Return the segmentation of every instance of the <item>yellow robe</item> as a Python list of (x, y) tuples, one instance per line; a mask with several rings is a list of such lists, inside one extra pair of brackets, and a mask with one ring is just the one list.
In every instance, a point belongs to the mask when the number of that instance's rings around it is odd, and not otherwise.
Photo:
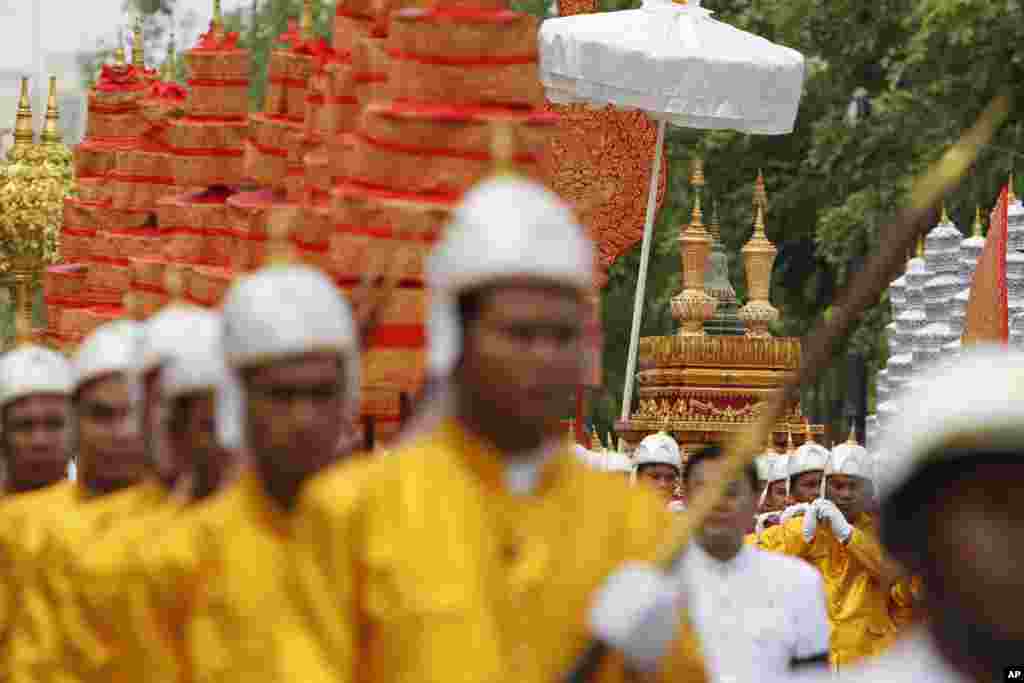
[(136, 618), (150, 622), (142, 625), (142, 632), (152, 633), (151, 651), (129, 654), (127, 667), (138, 667), (148, 683), (187, 681), (193, 683), (312, 682), (324, 666), (311, 666), (309, 657), (318, 652), (299, 628), (300, 623), (287, 584), (287, 559), (291, 553), (293, 516), (269, 499), (256, 475), (248, 474), (222, 493), (182, 515), (172, 531), (162, 538), (161, 547), (140, 558), (141, 565), (151, 572), (145, 579), (145, 594), (135, 608)]
[(76, 673), (81, 680), (99, 683), (134, 682), (128, 675), (125, 658), (126, 640), (133, 637), (134, 632), (130, 617), (130, 597), (128, 593), (129, 557), (137, 548), (159, 534), (164, 525), (178, 513), (181, 505), (162, 484), (154, 481), (139, 485), (135, 490), (138, 513), (122, 519), (106, 533), (95, 538), (72, 560), (72, 572), (76, 578), (75, 594), (79, 604), (78, 608), (92, 632), (96, 633), (104, 646), (94, 659), (84, 659), (90, 668)]
[(46, 638), (45, 634), (31, 632), (30, 627), (39, 620), (30, 620), (27, 615), (46, 611), (42, 604), (43, 596), (34, 579), (34, 561), (44, 534), (43, 528), (51, 516), (61, 514), (73, 501), (73, 482), (63, 481), (37, 491), (5, 497), (0, 505), (0, 618), (0, 680), (17, 680), (25, 677), (17, 675), (16, 657), (23, 662), (31, 661), (35, 656), (34, 652)]
[(71, 494), (77, 504), (63, 517), (47, 528), (36, 563), (37, 575), (45, 593), (49, 616), (44, 620), (53, 622), (58, 636), (56, 646), (42, 651), (33, 666), (37, 680), (64, 681), (83, 681), (83, 676), (111, 654), (105, 634), (96, 630), (95, 623), (84, 611), (77, 589), (82, 581), (75, 562), (89, 546), (125, 520), (131, 519), (150, 509), (154, 503), (154, 491), (150, 485), (135, 486), (104, 496), (88, 497), (80, 486), (75, 485)]
[(897, 628), (901, 632), (917, 622), (920, 618), (920, 601), (922, 597), (923, 588), (920, 577), (912, 576), (898, 581), (893, 585), (890, 594), (890, 613)]
[(896, 627), (889, 613), (889, 595), (892, 569), (877, 540), (875, 519), (870, 514), (863, 514), (856, 521), (851, 535), (845, 545), (836, 538), (827, 522), (820, 522), (811, 543), (806, 543), (802, 537), (803, 516), (790, 519), (783, 525), (765, 531), (780, 530), (768, 538), (773, 550), (804, 559), (819, 569), (824, 579), (829, 619), (832, 629), (830, 645), (830, 660), (834, 666), (843, 667), (862, 658), (879, 654), (891, 645), (896, 635)]
[[(490, 682), (551, 683), (567, 672), (588, 640), (587, 615), (594, 591), (627, 560), (651, 560), (672, 520), (663, 503), (641, 488), (630, 489), (623, 479), (587, 469), (566, 451), (543, 465), (534, 494), (515, 496), (504, 485), (504, 466), (500, 454), (451, 420), (397, 450), (393, 458), (379, 459), (357, 479), (340, 466), (323, 473), (304, 492), (294, 561), (304, 610), (313, 623), (311, 630), (330, 656), (330, 677), (337, 682), (410, 683)], [(686, 622), (665, 671), (666, 680), (682, 682), (705, 680), (691, 628)], [(622, 681), (624, 673), (620, 657), (612, 657), (602, 672), (603, 680)]]

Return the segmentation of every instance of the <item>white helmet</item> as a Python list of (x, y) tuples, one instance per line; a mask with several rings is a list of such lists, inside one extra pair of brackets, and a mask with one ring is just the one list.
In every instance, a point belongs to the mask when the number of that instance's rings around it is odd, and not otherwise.
[(660, 432), (646, 436), (633, 453), (632, 469), (634, 481), (641, 467), (652, 464), (666, 464), (675, 468), (677, 472), (681, 473), (682, 461), (680, 450), (678, 444), (671, 436), (664, 432)]
[(873, 477), (874, 463), (868, 451), (856, 441), (855, 432), (851, 430), (848, 440), (834, 447), (826, 464), (821, 484), (821, 496), (825, 495), (827, 478), (834, 474), (854, 476), (871, 481)]
[(218, 394), (218, 428), (221, 444), (236, 450), (244, 447), (244, 391), (237, 373), (243, 369), (312, 352), (337, 353), (344, 361), (347, 399), (343, 411), (358, 409), (360, 378), (360, 359), (356, 326), (348, 303), (332, 281), (318, 270), (300, 265), (275, 265), (260, 270), (236, 280), (227, 293), (222, 307), (223, 353), (231, 371), (223, 388)]
[(109, 374), (124, 373), (131, 381), (138, 366), (138, 353), (143, 333), (142, 327), (139, 323), (128, 320), (118, 320), (103, 325), (92, 332), (79, 347), (72, 360), (73, 379), (72, 386), (72, 394), (77, 393), (85, 384)]
[(214, 312), (198, 308), (189, 321), (189, 335), (183, 338), (182, 343), (165, 362), (161, 393), (163, 400), (170, 402), (192, 393), (217, 390), (224, 385), (228, 372), (222, 348), (222, 328), (220, 315)]
[(814, 441), (809, 435), (807, 440), (794, 452), (788, 456), (787, 473), (787, 493), (790, 493), (792, 478), (801, 474), (814, 471), (824, 471), (830, 455), (829, 450)]
[[(771, 454), (766, 457), (764, 475), (763, 479), (766, 483), (761, 495), (759, 505), (764, 505), (771, 484), (781, 481), (788, 481), (789, 474), (788, 467), (788, 456), (777, 454)], [(759, 479), (762, 477), (759, 471)]]
[(16, 401), (32, 395), (69, 395), (72, 387), (72, 368), (66, 358), (60, 354), (40, 346), (28, 344), (16, 348), (0, 356), (0, 411)]
[(604, 457), (604, 465), (605, 471), (623, 473), (633, 473), (633, 464), (629, 456), (619, 452), (613, 451), (608, 451)]
[(547, 189), (533, 181), (516, 177), (496, 177), (481, 182), (467, 193), (454, 211), (443, 242), (437, 246), (429, 262), (428, 279), (434, 300), (431, 306), (431, 319), (427, 324), (427, 332), (441, 341), (430, 343), (429, 363), (431, 372), (441, 375), (449, 375), (461, 353), (458, 315), (454, 305), (459, 295), (507, 278), (522, 276), (558, 283), (585, 293), (593, 289), (594, 248), (568, 205)]
[(197, 306), (186, 304), (172, 304), (162, 309), (143, 323), (143, 333), (139, 356), (139, 374), (144, 375), (156, 369), (173, 357), (181, 348), (189, 343), (195, 321), (210, 313), (207, 310)]

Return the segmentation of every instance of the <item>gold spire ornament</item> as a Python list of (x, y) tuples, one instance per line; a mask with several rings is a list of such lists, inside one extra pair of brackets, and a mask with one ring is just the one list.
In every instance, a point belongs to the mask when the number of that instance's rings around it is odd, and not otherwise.
[(60, 130), (59, 121), (60, 118), (57, 100), (57, 77), (51, 76), (49, 80), (49, 89), (47, 107), (43, 129), (40, 136), (40, 142), (45, 146), (56, 146), (62, 143), (62, 135)]
[(132, 62), (134, 67), (141, 72), (145, 70), (145, 53), (143, 23), (142, 13), (138, 11), (133, 29), (132, 52)]
[(755, 186), (753, 196), (752, 214), (756, 216), (758, 205), (766, 215), (768, 209), (768, 201), (766, 187), (762, 168), (759, 169), (757, 177), (755, 181)]
[(514, 160), (515, 139), (511, 121), (503, 119), (492, 122), (492, 132), (490, 148), (490, 153), (494, 169), (494, 175), (497, 177), (518, 175)]
[(705, 277), (708, 259), (713, 245), (712, 236), (703, 225), (702, 194), (705, 181), (702, 159), (692, 161), (690, 183), (694, 190), (694, 202), (689, 225), (681, 228), (678, 241), (680, 249), (683, 289), (670, 303), (672, 315), (680, 324), (678, 335), (682, 337), (701, 337), (705, 335), (704, 323), (712, 318), (719, 302), (705, 291)]
[(31, 103), (28, 91), (28, 77), (23, 77), (21, 83), (21, 91), (17, 110), (14, 137), (14, 149), (21, 149), (34, 144), (34, 136), (33, 121)]
[(941, 210), (940, 223), (943, 224), (950, 223), (951, 221), (948, 215), (946, 205), (944, 200), (941, 205)]
[(851, 422), (850, 432), (846, 443), (849, 445), (859, 445), (856, 435), (856, 424)]
[(1008, 197), (1009, 203), (1013, 203), (1017, 201), (1017, 196), (1015, 192), (1015, 177), (1013, 172), (1011, 171), (1008, 181)]
[(175, 40), (175, 34), (172, 29), (169, 38), (166, 57), (161, 69), (161, 78), (167, 82), (174, 82), (177, 78), (177, 60)]
[(972, 230), (972, 237), (983, 237), (983, 230), (982, 215), (981, 211), (980, 206), (976, 206), (976, 211), (975, 218)]
[(925, 241), (923, 235), (918, 239), (916, 244), (915, 253), (915, 258), (924, 258), (925, 246)]
[(303, 0), (303, 8), (300, 20), (300, 32), (301, 40), (307, 43), (313, 40), (314, 36), (314, 5), (313, 0)]
[(779, 318), (779, 312), (770, 302), (771, 275), (777, 250), (766, 237), (763, 206), (758, 204), (755, 215), (753, 236), (741, 250), (744, 261), (748, 287), (748, 303), (738, 312), (738, 316), (745, 326), (749, 337), (771, 337), (769, 326)]

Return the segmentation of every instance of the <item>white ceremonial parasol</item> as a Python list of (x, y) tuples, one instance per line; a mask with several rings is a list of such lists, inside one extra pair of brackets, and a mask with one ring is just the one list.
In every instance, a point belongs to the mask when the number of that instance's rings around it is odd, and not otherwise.
[(629, 418), (641, 318), (666, 124), (699, 129), (729, 129), (752, 134), (781, 135), (792, 131), (802, 91), (805, 58), (798, 52), (713, 19), (697, 0), (679, 3), (671, 0), (644, 0), (641, 9), (557, 17), (544, 21), (539, 32), (540, 76), (549, 100), (558, 104), (585, 103), (644, 111), (659, 122), (651, 178), (631, 333), (621, 420)]

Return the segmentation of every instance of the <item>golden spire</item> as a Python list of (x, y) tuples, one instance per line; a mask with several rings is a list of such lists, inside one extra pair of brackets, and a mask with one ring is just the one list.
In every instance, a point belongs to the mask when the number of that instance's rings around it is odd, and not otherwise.
[(33, 144), (34, 140), (34, 131), (33, 127), (31, 103), (28, 92), (28, 78), (23, 76), (21, 84), (21, 91), (17, 111), (14, 138), (14, 147), (17, 148)]
[(918, 258), (924, 258), (924, 237), (923, 235), (918, 238), (916, 246), (915, 256)]
[(300, 34), (302, 41), (307, 42), (312, 41), (314, 37), (314, 11), (313, 0), (303, 0), (303, 8), (300, 23)]
[(166, 82), (172, 82), (176, 80), (177, 74), (176, 49), (175, 42), (175, 35), (173, 29), (170, 34), (167, 50), (167, 54), (164, 62), (161, 68), (161, 78)]
[(695, 195), (691, 218), (691, 228), (703, 229), (702, 198), (702, 194), (705, 183), (704, 169), (702, 160), (698, 158), (692, 161), (691, 168), (690, 183), (695, 191)]
[(947, 212), (947, 208), (944, 200), (941, 204), (941, 212), (940, 223), (943, 224), (949, 223), (951, 222)]
[(758, 204), (755, 215), (754, 228), (754, 233), (752, 236), (751, 241), (759, 238), (767, 240), (765, 229), (764, 208), (762, 205)]
[(145, 57), (144, 38), (142, 13), (138, 11), (136, 18), (133, 31), (132, 50), (132, 58), (133, 66), (141, 72), (145, 69)]
[(717, 199), (712, 202), (712, 216), (710, 225), (708, 226), (708, 230), (716, 241), (721, 241), (721, 228), (719, 216), (718, 203)]
[(690, 184), (695, 187), (698, 191), (702, 191), (705, 185), (705, 181), (703, 160), (699, 158), (694, 158), (691, 163), (691, 167)]
[(213, 9), (211, 27), (215, 34), (219, 34), (223, 33), (224, 27), (221, 4), (221, 0), (213, 0)]
[(49, 90), (47, 106), (47, 110), (45, 116), (44, 126), (40, 136), (40, 142), (45, 145), (59, 145), (62, 141), (62, 136), (59, 124), (59, 113), (56, 90), (57, 86), (57, 77), (51, 76), (49, 82)]
[(1014, 173), (1011, 171), (1008, 182), (1008, 197), (1009, 203), (1014, 203), (1017, 199), (1015, 192), (1015, 180)]
[(283, 215), (273, 216), (273, 212), (268, 227), (268, 238), (266, 257), (266, 266), (281, 266), (290, 264), (295, 260), (290, 239), (291, 235), (290, 213), (284, 211)]
[(980, 206), (977, 206), (975, 218), (972, 230), (972, 237), (983, 237), (983, 229), (982, 216)]
[(507, 120), (497, 120), (492, 123), (492, 136), (490, 148), (490, 152), (494, 166), (494, 176), (507, 176), (516, 174), (514, 159), (514, 147), (515, 141), (511, 122)]
[(849, 445), (859, 445), (856, 435), (856, 423), (852, 421), (850, 432), (846, 443)]
[(768, 208), (768, 202), (763, 170), (759, 168), (755, 184), (754, 192), (753, 196), (754, 212), (756, 215), (756, 209), (759, 205), (766, 213)]
[(168, 297), (168, 305), (176, 305), (184, 302), (185, 281), (182, 269), (174, 266), (171, 266), (166, 269), (164, 280), (164, 284)]
[(124, 294), (122, 298), (122, 305), (124, 312), (124, 319), (141, 322), (144, 318), (141, 301), (138, 295), (130, 291)]

